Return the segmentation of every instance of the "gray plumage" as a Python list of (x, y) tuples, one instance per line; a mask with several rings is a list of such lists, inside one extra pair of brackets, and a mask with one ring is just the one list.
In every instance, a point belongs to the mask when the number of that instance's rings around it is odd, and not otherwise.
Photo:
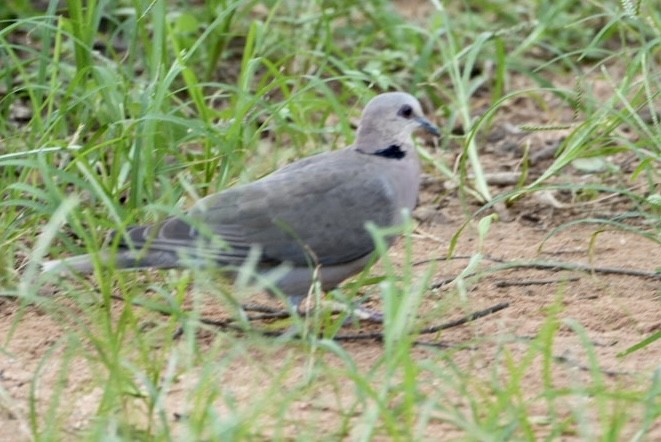
[[(420, 163), (410, 135), (419, 127), (438, 136), (438, 130), (424, 117), (418, 100), (409, 94), (396, 92), (379, 95), (370, 101), (363, 112), (354, 144), (344, 149), (312, 156), (293, 163), (257, 181), (225, 190), (202, 199), (182, 218), (169, 218), (157, 224), (129, 229), (116, 254), (106, 252), (101, 255), (106, 264), (115, 268), (173, 268), (193, 264), (204, 265), (210, 263), (235, 269), (245, 262), (252, 248), (257, 248), (260, 252), (257, 269), (263, 273), (281, 264), (289, 265), (289, 269), (275, 284), (296, 306), (307, 294), (313, 279), (313, 269), (320, 264), (319, 279), (324, 290), (332, 289), (345, 279), (361, 271), (368, 262), (375, 247), (372, 239), (365, 226), (368, 221), (383, 227), (401, 224), (403, 209), (413, 210), (417, 201), (420, 179)], [(89, 273), (94, 270), (93, 261), (89, 254), (43, 263), (43, 271), (59, 273), (74, 272)]]

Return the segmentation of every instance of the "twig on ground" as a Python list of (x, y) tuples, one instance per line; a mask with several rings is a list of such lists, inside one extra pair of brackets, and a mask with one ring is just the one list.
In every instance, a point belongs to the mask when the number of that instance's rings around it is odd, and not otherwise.
[[(455, 255), (450, 257), (441, 257), (429, 258), (417, 261), (412, 264), (413, 267), (421, 265), (428, 263), (433, 262), (448, 260), (468, 260), (474, 257), (471, 255)], [(492, 259), (490, 258), (485, 256), (486, 259)]]
[(241, 308), (245, 311), (248, 312), (271, 313), (269, 314), (281, 313), (281, 310), (276, 308), (260, 304), (252, 303), (248, 304), (242, 304)]
[[(453, 282), (458, 278), (458, 276), (454, 276), (452, 277), (447, 277), (440, 280), (434, 282), (430, 285), (430, 289), (434, 290), (440, 288)], [(469, 273), (465, 275), (462, 276), (465, 278), (470, 278), (478, 275), (478, 273)]]
[[(627, 269), (611, 267), (595, 267), (587, 264), (555, 261), (531, 261), (527, 262), (517, 261), (507, 261), (497, 258), (486, 256), (482, 257), (500, 264), (487, 268), (480, 272), (471, 273), (463, 276), (466, 278), (493, 273), (504, 270), (517, 269), (532, 269), (558, 271), (562, 270), (591, 273), (614, 274), (661, 280), (661, 272), (640, 270), (636, 269)], [(430, 286), (431, 289), (437, 289), (454, 281), (457, 277), (448, 277), (434, 282)], [(418, 262), (414, 264), (420, 264), (435, 260), (431, 259)], [(447, 258), (439, 258), (436, 260), (443, 260)], [(457, 258), (458, 259), (467, 259), (465, 257)]]
[(518, 286), (544, 285), (569, 282), (576, 281), (580, 280), (580, 277), (567, 277), (569, 278), (548, 279), (544, 279), (514, 280), (506, 280), (496, 281), (494, 285), (501, 288), (505, 287)]
[(418, 334), (431, 334), (443, 330), (459, 326), (476, 320), (495, 313), (509, 307), (509, 302), (503, 302), (482, 310), (474, 312), (457, 320), (452, 321), (436, 326), (427, 327), (421, 330)]
[[(438, 325), (424, 328), (417, 332), (419, 334), (431, 334), (443, 330), (463, 325), (494, 313), (509, 307), (509, 303), (500, 303), (486, 309), (474, 312), (457, 320), (451, 321)], [(381, 332), (374, 332), (372, 333), (344, 334), (340, 335), (336, 335), (334, 339), (338, 341), (367, 340), (372, 340), (383, 341), (385, 335)], [(428, 343), (420, 342), (416, 341), (416, 345), (431, 345)]]
[(564, 270), (573, 271), (578, 271), (590, 273), (615, 274), (655, 279), (661, 279), (661, 272), (648, 271), (633, 269), (628, 269), (608, 267), (595, 267), (585, 264), (578, 263), (556, 262), (552, 261), (548, 262), (539, 261), (521, 262), (511, 261), (513, 262), (501, 261), (503, 265), (490, 269), (486, 269), (488, 272), (516, 268), (526, 268), (556, 271)]

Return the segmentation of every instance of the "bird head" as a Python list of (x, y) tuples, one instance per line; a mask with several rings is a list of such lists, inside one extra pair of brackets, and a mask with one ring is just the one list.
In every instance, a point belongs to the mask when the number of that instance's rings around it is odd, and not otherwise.
[(409, 94), (401, 92), (391, 92), (375, 96), (364, 108), (358, 130), (356, 143), (363, 149), (370, 146), (374, 149), (382, 148), (384, 144), (408, 144), (411, 136), (416, 130), (421, 129), (435, 136), (440, 136), (440, 130), (424, 116), (420, 103), (416, 98)]

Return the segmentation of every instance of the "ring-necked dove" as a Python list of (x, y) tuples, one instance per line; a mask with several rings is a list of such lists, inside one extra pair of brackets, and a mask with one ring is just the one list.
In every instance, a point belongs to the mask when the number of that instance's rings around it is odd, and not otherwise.
[[(314, 266), (320, 265), (318, 277), (323, 290), (330, 290), (347, 278), (360, 272), (368, 262), (375, 249), (373, 240), (365, 227), (368, 222), (384, 227), (401, 224), (403, 209), (412, 211), (417, 201), (420, 179), (420, 166), (417, 153), (411, 139), (412, 134), (418, 127), (439, 137), (439, 130), (425, 118), (418, 100), (409, 94), (396, 92), (378, 95), (369, 102), (363, 111), (354, 144), (344, 149), (315, 155), (290, 164), (250, 184), (240, 185), (203, 198), (183, 218), (171, 217), (157, 224), (130, 228), (115, 254), (106, 251), (100, 255), (104, 264), (118, 269), (155, 268), (173, 268), (198, 263), (213, 263), (221, 267), (239, 268), (254, 248), (260, 251), (256, 270), (265, 273), (283, 263), (290, 269), (275, 283), (295, 307), (306, 297), (313, 280)], [(82, 255), (43, 263), (43, 271), (61, 273), (71, 272), (91, 273), (94, 268), (92, 256)]]

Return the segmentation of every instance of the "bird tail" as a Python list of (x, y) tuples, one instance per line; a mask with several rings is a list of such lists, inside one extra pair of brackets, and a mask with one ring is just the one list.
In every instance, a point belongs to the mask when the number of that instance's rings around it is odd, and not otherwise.
[(117, 269), (134, 269), (150, 267), (159, 268), (171, 268), (175, 267), (179, 264), (179, 260), (176, 254), (169, 252), (151, 251), (146, 254), (138, 251), (126, 250), (120, 250), (115, 253), (111, 253), (107, 251), (101, 251), (95, 256), (88, 254), (81, 255), (55, 260), (46, 261), (42, 263), (42, 273), (70, 274), (74, 273), (85, 274), (93, 273), (95, 268), (95, 260), (99, 261), (102, 267), (111, 267)]
[(88, 274), (94, 272), (94, 262), (92, 256), (88, 254), (61, 259), (42, 262), (42, 273), (57, 273), (61, 274), (76, 273)]

